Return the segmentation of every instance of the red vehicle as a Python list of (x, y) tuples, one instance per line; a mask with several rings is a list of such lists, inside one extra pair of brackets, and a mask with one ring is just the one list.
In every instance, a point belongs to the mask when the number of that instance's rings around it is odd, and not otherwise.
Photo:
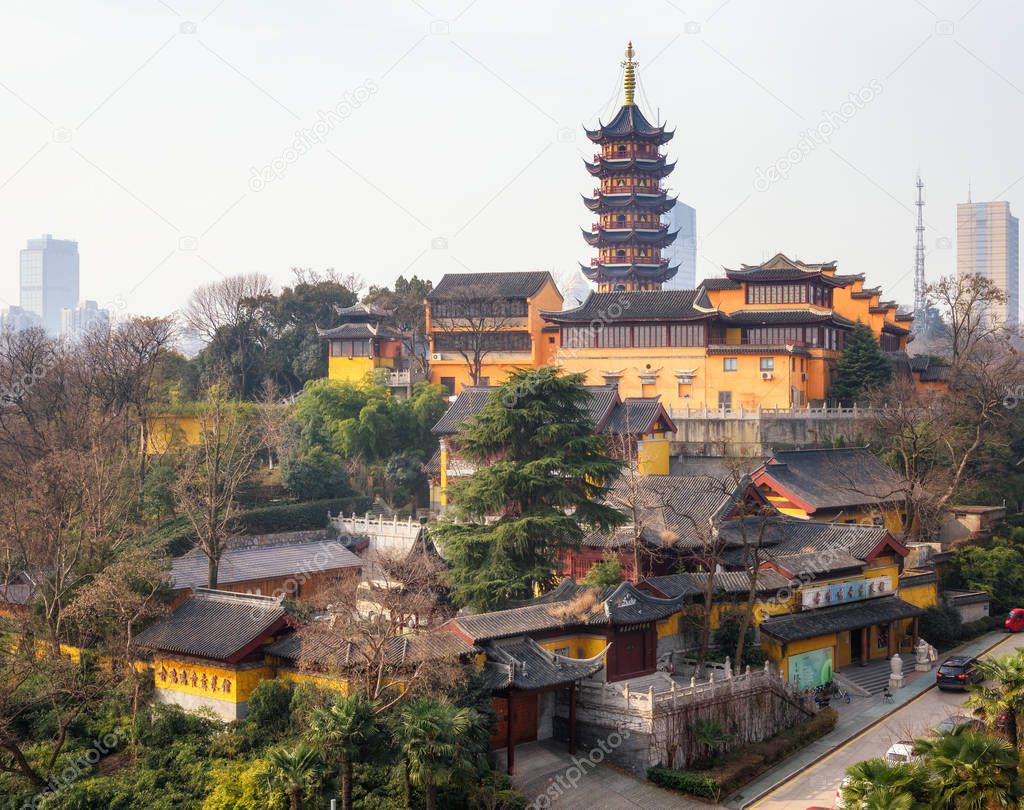
[(1010, 632), (1018, 632), (1024, 629), (1024, 609), (1020, 608), (1014, 608), (1009, 613), (1004, 623), (1005, 629)]

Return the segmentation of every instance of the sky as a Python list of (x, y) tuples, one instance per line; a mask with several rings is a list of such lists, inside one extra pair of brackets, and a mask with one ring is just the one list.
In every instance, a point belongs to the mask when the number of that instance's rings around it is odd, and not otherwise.
[(391, 0), (284, 3), (265, 0), (6, 0), (0, 38), (0, 304), (18, 304), (18, 250), (43, 232), (80, 242), (82, 296), (125, 314), (169, 314), (183, 305), (194, 286), (240, 272), (260, 271), (284, 285), (296, 266), (358, 274), (369, 284), (390, 284), (400, 273), (438, 280), (445, 272), (549, 269), (562, 279), (593, 254), (578, 233), (593, 220), (579, 200), (596, 185), (581, 163), (595, 152), (581, 128), (609, 118), (621, 103), (621, 63), (627, 39), (632, 39), (640, 66), (641, 106), (676, 129), (667, 154), (678, 163), (667, 185), (698, 212), (698, 279), (781, 253), (807, 261), (837, 260), (842, 273), (863, 273), (890, 296), (911, 304), (917, 171), (926, 182), (926, 263), (930, 280), (954, 271), (955, 203), (1001, 198), (1024, 211), (1024, 58), (1020, 42), (1024, 5), (1014, 0), (807, 0), (646, 0), (642, 3), (467, 0)]

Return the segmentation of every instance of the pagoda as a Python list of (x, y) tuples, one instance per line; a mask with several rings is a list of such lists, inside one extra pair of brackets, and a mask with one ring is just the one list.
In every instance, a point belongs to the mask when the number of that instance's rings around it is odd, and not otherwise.
[(661, 180), (670, 174), (675, 164), (668, 164), (660, 149), (675, 133), (649, 123), (633, 100), (636, 87), (636, 64), (631, 41), (625, 51), (624, 72), (625, 103), (611, 121), (586, 132), (591, 141), (601, 146), (592, 163), (585, 162), (587, 170), (601, 181), (592, 198), (584, 198), (585, 207), (598, 215), (598, 222), (583, 236), (590, 245), (598, 248), (598, 257), (581, 268), (586, 277), (597, 284), (599, 292), (657, 290), (677, 272), (677, 266), (670, 267), (660, 251), (673, 242), (678, 232), (670, 233), (659, 217), (671, 210), (676, 200), (668, 198), (661, 185)]

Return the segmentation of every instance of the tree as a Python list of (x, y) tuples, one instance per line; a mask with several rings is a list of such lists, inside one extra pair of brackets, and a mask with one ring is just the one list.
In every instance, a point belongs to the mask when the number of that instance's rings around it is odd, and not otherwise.
[(625, 515), (605, 502), (608, 490), (621, 468), (621, 462), (610, 455), (606, 437), (596, 433), (586, 408), (588, 395), (581, 374), (562, 374), (557, 368), (547, 367), (516, 372), (492, 394), (484, 408), (464, 426), (458, 438), (459, 454), (476, 465), (475, 473), (452, 488), (451, 499), (456, 513), (467, 522), (440, 522), (431, 529), (452, 565), (450, 579), (456, 601), (480, 609), (494, 609), (509, 599), (528, 597), (534, 584), (550, 584), (559, 552), (578, 544), (588, 528), (608, 529), (623, 524)]
[(924, 810), (930, 806), (928, 773), (917, 765), (902, 763), (892, 765), (879, 757), (860, 762), (847, 769), (848, 781), (842, 786), (842, 797), (849, 808), (891, 808), (895, 810)]
[(426, 313), (425, 300), (433, 287), (432, 282), (413, 275), (408, 280), (401, 274), (395, 281), (392, 289), (380, 286), (371, 286), (363, 299), (363, 303), (391, 312), (388, 323), (402, 335), (403, 346), (407, 354), (414, 359), (419, 370), (425, 372), (428, 366), (427, 352), (430, 348), (426, 332)]
[(318, 753), (314, 748), (301, 743), (293, 749), (275, 748), (268, 753), (267, 758), (272, 770), (270, 776), (271, 786), (285, 793), (289, 801), (291, 810), (301, 810), (303, 793), (316, 781), (320, 764)]
[(376, 738), (379, 732), (377, 717), (378, 707), (358, 691), (340, 698), (328, 708), (312, 711), (309, 720), (308, 739), (323, 750), (326, 757), (337, 762), (342, 789), (341, 804), (342, 810), (352, 810), (353, 763), (361, 761), (377, 743)]
[(515, 327), (525, 330), (526, 312), (525, 300), (497, 297), (486, 285), (467, 283), (448, 290), (442, 296), (435, 293), (430, 297), (430, 318), (434, 352), (454, 352), (462, 358), (474, 386), (480, 385), (483, 364), (489, 355), (502, 350), (510, 330)]
[(220, 560), (234, 533), (233, 520), (238, 510), (236, 496), (241, 486), (253, 473), (259, 447), (256, 420), (238, 404), (229, 400), (224, 384), (214, 384), (209, 390), (199, 415), (199, 443), (185, 448), (179, 474), (173, 488), (180, 510), (187, 519), (195, 535), (197, 547), (208, 557), (208, 587), (216, 588)]
[(446, 701), (419, 698), (401, 707), (395, 725), (395, 735), (404, 759), (407, 781), (421, 786), (424, 792), (426, 810), (436, 810), (438, 787), (465, 780), (483, 769), (480, 760), (487, 734), (478, 712), (469, 708), (459, 708)]
[(974, 355), (978, 348), (994, 339), (1007, 337), (1006, 325), (998, 322), (993, 316), (993, 309), (1006, 304), (1006, 294), (992, 281), (984, 276), (973, 274), (956, 274), (942, 278), (927, 287), (927, 296), (937, 304), (940, 314), (939, 327), (945, 346), (955, 365)]
[(615, 553), (606, 555), (603, 559), (592, 566), (583, 580), (584, 584), (602, 587), (611, 587), (617, 585), (623, 581), (622, 564)]
[(914, 748), (915, 753), (925, 758), (926, 766), (934, 778), (932, 789), (934, 806), (959, 810), (992, 810), (1005, 807), (1016, 807), (1016, 801), (1020, 796), (1018, 770), (1020, 753), (1006, 741), (962, 727), (933, 738), (916, 740)]
[(870, 328), (858, 320), (848, 335), (846, 347), (838, 359), (836, 373), (829, 394), (830, 399), (845, 405), (854, 404), (866, 394), (883, 386), (889, 381), (892, 375), (891, 364), (882, 351)]
[(104, 406), (123, 416), (125, 428), (124, 442), (127, 448), (137, 438), (138, 472), (138, 484), (140, 493), (145, 484), (148, 450), (148, 433), (151, 410), (158, 395), (156, 388), (162, 361), (174, 336), (174, 326), (169, 318), (134, 317), (122, 323), (88, 331), (80, 345), (92, 369), (91, 378)]
[(265, 351), (268, 332), (267, 308), (273, 301), (271, 280), (266, 275), (258, 273), (236, 275), (198, 287), (193, 292), (183, 312), (184, 322), (210, 343), (202, 352), (210, 364), (225, 371), (235, 392), (241, 397), (249, 396), (254, 381), (258, 380), (258, 364)]
[(1024, 716), (1024, 650), (978, 661), (978, 670), (992, 686), (980, 685), (974, 687), (967, 704), (976, 709), (991, 727), (1002, 724), (1002, 729), (1011, 745), (1016, 748), (1020, 746), (1019, 731), (1020, 718)]

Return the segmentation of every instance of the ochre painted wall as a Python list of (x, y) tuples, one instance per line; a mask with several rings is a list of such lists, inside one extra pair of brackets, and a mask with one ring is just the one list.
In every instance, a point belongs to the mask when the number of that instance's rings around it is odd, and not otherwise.
[[(154, 680), (157, 688), (172, 692), (179, 692), (213, 698), (236, 703), (247, 701), (252, 691), (260, 681), (274, 677), (274, 668), (267, 664), (237, 667), (157, 656), (153, 662)], [(178, 681), (174, 681), (172, 672), (177, 673)], [(205, 687), (202, 680), (205, 675), (206, 681)], [(191, 683), (195, 675), (196, 684)], [(225, 680), (228, 685), (225, 689)]]

